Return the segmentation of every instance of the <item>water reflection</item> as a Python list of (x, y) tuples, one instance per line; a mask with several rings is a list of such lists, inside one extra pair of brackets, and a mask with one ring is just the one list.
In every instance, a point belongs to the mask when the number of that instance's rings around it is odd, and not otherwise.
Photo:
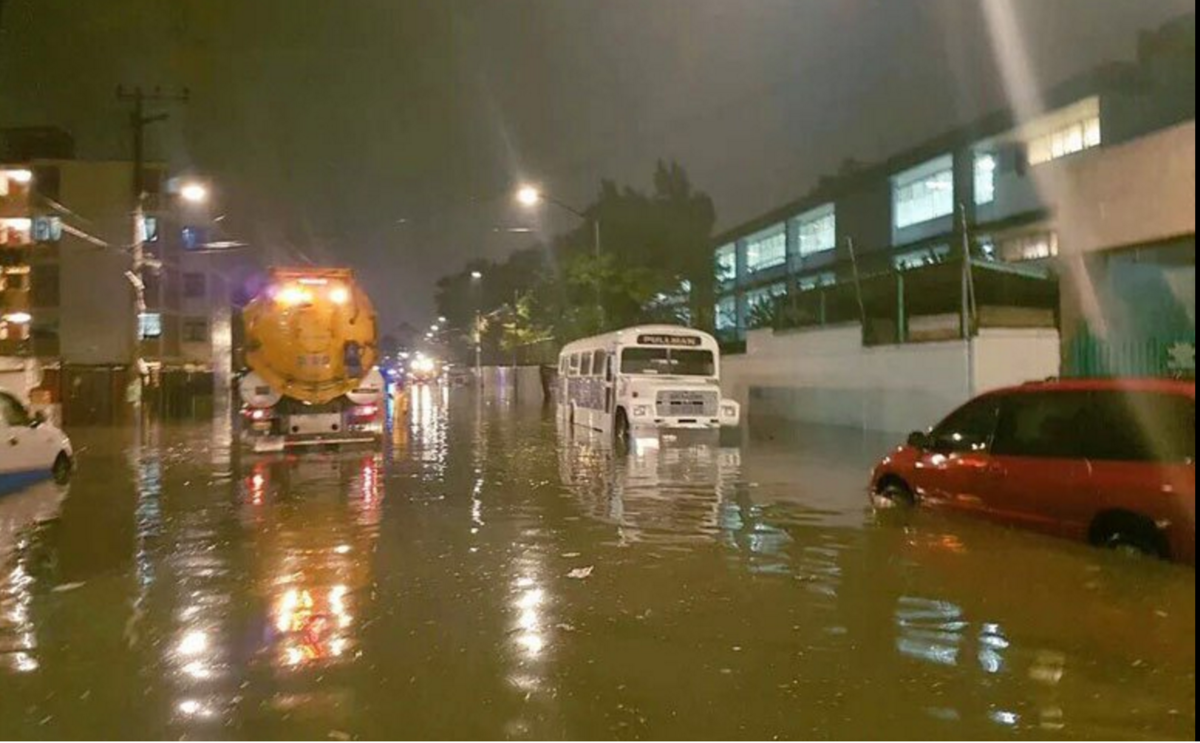
[(568, 422), (558, 420), (560, 476), (564, 485), (576, 496), (585, 515), (615, 526), (619, 545), (642, 543), (679, 547), (718, 541), (723, 531), (744, 526), (723, 511), (734, 496), (734, 488), (741, 475), (740, 449), (719, 447), (714, 440), (662, 439), (654, 435), (635, 438), (626, 454), (615, 451), (611, 436), (572, 427)]
[(35, 580), (31, 564), (31, 549), (37, 531), (42, 525), (58, 516), (66, 491), (50, 483), (42, 483), (20, 492), (8, 494), (0, 499), (0, 672), (29, 673), (40, 669), (38, 630), (32, 609), (35, 592)]
[(284, 671), (343, 663), (359, 658), (358, 625), (362, 601), (370, 594), (372, 582), (372, 558), (382, 506), (381, 455), (375, 452), (317, 453), (254, 465), (243, 485), (246, 520), (260, 570), (259, 585), (271, 608), (262, 641), (274, 668)]

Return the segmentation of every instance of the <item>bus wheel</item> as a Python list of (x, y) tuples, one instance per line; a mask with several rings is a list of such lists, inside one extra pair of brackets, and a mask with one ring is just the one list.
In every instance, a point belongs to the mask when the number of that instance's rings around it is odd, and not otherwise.
[(627, 445), (630, 438), (630, 425), (625, 409), (618, 409), (614, 424), (614, 438), (616, 442), (622, 445)]

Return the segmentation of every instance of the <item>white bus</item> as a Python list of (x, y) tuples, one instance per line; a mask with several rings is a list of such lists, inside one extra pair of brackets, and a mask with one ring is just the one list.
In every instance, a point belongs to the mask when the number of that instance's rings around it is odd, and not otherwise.
[(572, 425), (594, 429), (623, 439), (642, 429), (687, 429), (719, 431), (723, 427), (736, 427), (740, 420), (740, 407), (736, 401), (722, 399), (720, 385), (720, 351), (716, 340), (710, 334), (682, 327), (657, 325), (631, 328), (571, 343), (560, 354), (558, 400), (560, 411)]

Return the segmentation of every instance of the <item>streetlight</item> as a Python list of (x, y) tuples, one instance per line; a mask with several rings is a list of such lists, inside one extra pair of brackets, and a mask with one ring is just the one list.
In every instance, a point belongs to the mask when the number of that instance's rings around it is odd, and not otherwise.
[[(526, 184), (519, 187), (516, 192), (516, 199), (524, 208), (533, 208), (544, 202), (549, 203), (577, 217), (586, 223), (590, 221), (593, 227), (593, 256), (598, 259), (601, 254), (601, 227), (599, 218), (594, 212), (590, 215), (563, 202), (543, 192), (535, 186)], [(604, 308), (601, 299), (601, 287), (597, 284), (596, 301), (602, 324), (604, 324)]]
[(537, 205), (542, 200), (542, 196), (539, 190), (535, 187), (527, 185), (519, 188), (517, 192), (517, 199), (519, 203), (526, 207), (532, 207)]
[(183, 185), (180, 190), (180, 197), (185, 201), (192, 204), (200, 204), (204, 203), (208, 200), (209, 194), (208, 188), (204, 184), (197, 182), (190, 182)]

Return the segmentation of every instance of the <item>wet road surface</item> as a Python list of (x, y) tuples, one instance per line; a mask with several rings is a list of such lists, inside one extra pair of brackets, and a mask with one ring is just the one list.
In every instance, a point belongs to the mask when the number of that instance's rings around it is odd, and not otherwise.
[(1071, 544), (931, 514), (873, 514), (862, 493), (868, 467), (890, 442), (845, 432), (750, 430), (740, 446), (644, 442), (622, 455), (595, 437), (565, 433), (539, 407), (518, 408), (426, 391), (382, 450), (279, 459), (231, 458), (228, 430), (212, 425), (76, 433), (81, 468), (69, 491), (46, 485), (0, 499), (0, 738), (310, 738), (1181, 738), (1195, 736), (1195, 572), (1126, 559)]

